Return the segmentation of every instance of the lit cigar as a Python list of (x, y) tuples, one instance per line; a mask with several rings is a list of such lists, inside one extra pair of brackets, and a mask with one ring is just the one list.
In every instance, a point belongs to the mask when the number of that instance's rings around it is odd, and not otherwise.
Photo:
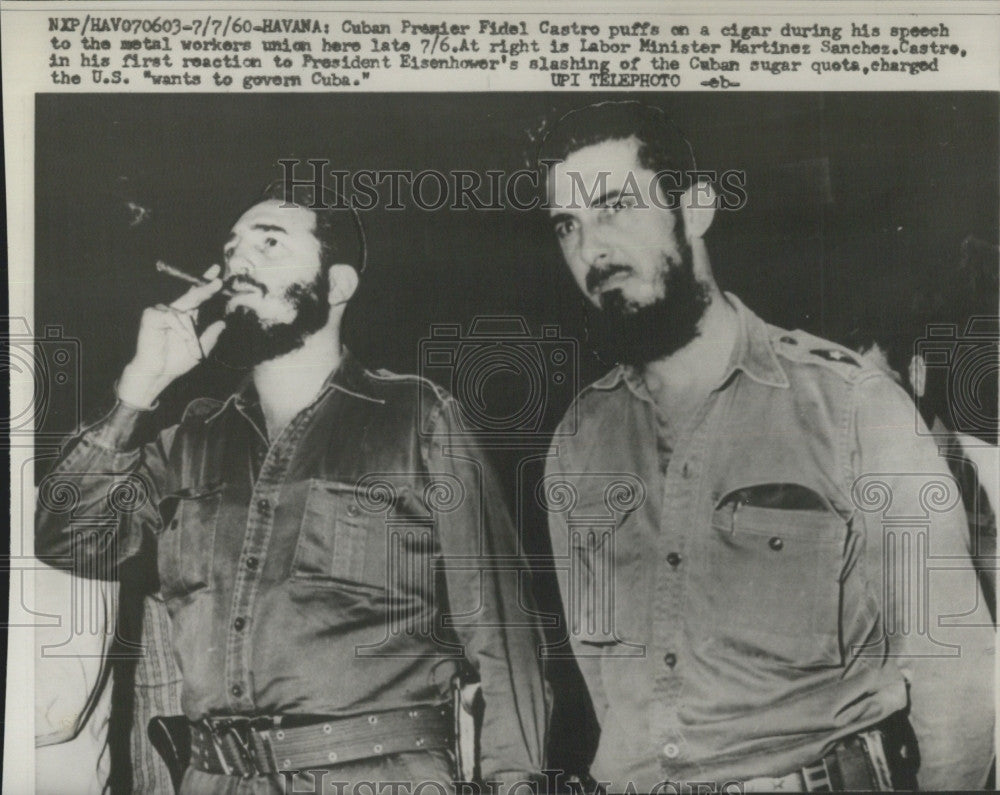
[[(156, 263), (156, 270), (167, 275), (193, 285), (198, 286), (203, 286), (209, 283), (209, 280), (190, 274), (171, 265), (159, 259)], [(218, 293), (228, 296), (232, 296), (237, 293), (230, 288), (224, 286)]]

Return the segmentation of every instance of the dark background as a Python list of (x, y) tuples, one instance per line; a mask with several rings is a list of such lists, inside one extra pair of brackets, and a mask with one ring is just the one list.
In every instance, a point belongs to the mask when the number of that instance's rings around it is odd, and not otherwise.
[[(72, 430), (72, 412), (91, 419), (109, 405), (112, 383), (132, 353), (140, 312), (147, 305), (173, 299), (184, 288), (153, 270), (159, 257), (196, 274), (217, 260), (229, 226), (266, 183), (280, 176), (279, 158), (326, 158), (337, 169), (513, 170), (524, 167), (538, 123), (580, 105), (622, 94), (342, 94), (258, 95), (38, 95), (36, 111), (36, 208), (35, 313), (37, 330), (54, 324), (79, 342), (79, 407), (55, 405), (46, 422)], [(903, 311), (911, 285), (928, 273), (945, 287), (953, 278), (961, 241), (970, 234), (996, 245), (998, 232), (998, 106), (994, 93), (889, 93), (648, 94), (639, 98), (665, 108), (692, 140), (700, 169), (746, 171), (749, 202), (742, 211), (718, 213), (708, 241), (718, 281), (772, 323), (840, 337), (862, 297), (860, 285), (884, 276), (876, 307), (890, 320)], [(411, 373), (419, 370), (419, 343), (436, 323), (459, 323), (464, 329), (478, 315), (522, 315), (533, 334), (544, 324), (558, 324), (564, 337), (581, 341), (577, 380), (584, 385), (606, 369), (586, 349), (581, 299), (562, 262), (542, 212), (421, 210), (411, 205), (401, 211), (366, 211), (369, 268), (345, 318), (345, 342), (369, 364)], [(552, 672), (560, 700), (553, 732), (553, 763), (578, 767), (586, 709), (572, 669), (564, 666)], [(199, 370), (169, 389), (162, 401), (163, 422), (174, 421), (188, 399), (199, 394), (223, 395), (234, 387), (238, 373)], [(543, 517), (526, 512), (524, 532), (528, 551), (546, 553)], [(565, 390), (550, 393), (543, 426), (551, 428), (573, 394)], [(542, 575), (537, 590), (542, 609), (559, 610), (553, 578)], [(517, 387), (499, 378), (487, 383), (489, 399), (502, 405)], [(496, 456), (512, 493), (517, 451)], [(995, 288), (983, 305), (995, 315)]]
[[(38, 95), (36, 119), (36, 325), (58, 324), (81, 344), (83, 416), (93, 416), (131, 351), (141, 308), (178, 295), (179, 284), (153, 271), (158, 257), (198, 274), (216, 259), (229, 226), (266, 183), (280, 176), (279, 158), (328, 158), (335, 169), (477, 170), (521, 168), (538, 122), (590, 101), (622, 94), (520, 94)], [(642, 94), (641, 99), (666, 108), (693, 142), (699, 168), (745, 170), (749, 200), (743, 211), (719, 213), (709, 241), (717, 278), (769, 321), (830, 336), (851, 304), (858, 282), (876, 272), (938, 270), (944, 281), (958, 258), (959, 243), (969, 233), (996, 244), (998, 218), (997, 95), (977, 93), (727, 94)], [(582, 306), (541, 212), (420, 210), (412, 205), (401, 211), (375, 210), (365, 213), (370, 265), (345, 321), (347, 343), (372, 365), (412, 372), (418, 369), (418, 344), (434, 323), (468, 323), (476, 314), (522, 314), (532, 327), (555, 322), (571, 337), (582, 336)], [(179, 403), (190, 392), (228, 392), (234, 375), (201, 373), (176, 389)], [(603, 368), (586, 355), (580, 364), (583, 384)], [(129, 201), (149, 210), (145, 220), (133, 226)], [(907, 286), (899, 284), (899, 294), (885, 296), (888, 314)]]

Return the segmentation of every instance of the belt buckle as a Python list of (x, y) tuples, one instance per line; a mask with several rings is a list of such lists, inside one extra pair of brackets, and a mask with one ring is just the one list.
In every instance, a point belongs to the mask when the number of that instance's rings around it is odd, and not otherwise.
[[(261, 765), (252, 741), (251, 731), (269, 728), (274, 723), (269, 717), (255, 717), (238, 716), (211, 720), (210, 725), (213, 742), (227, 775), (238, 775), (242, 778), (246, 779), (259, 775), (264, 775), (271, 771)], [(231, 752), (232, 765), (227, 764), (227, 751)]]
[(225, 752), (216, 729), (216, 721), (205, 716), (198, 722), (210, 739), (218, 761), (222, 770), (225, 775), (229, 776), (233, 775), (233, 771), (232, 766), (228, 763)]
[(833, 782), (827, 762), (825, 758), (821, 758), (817, 762), (802, 768), (800, 772), (802, 776), (804, 785), (805, 791), (810, 792), (828, 792), (833, 791)]

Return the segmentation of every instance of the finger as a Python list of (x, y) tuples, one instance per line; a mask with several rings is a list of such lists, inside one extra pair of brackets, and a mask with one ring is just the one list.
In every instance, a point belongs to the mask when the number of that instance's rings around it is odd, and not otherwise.
[(216, 344), (221, 334), (225, 327), (225, 323), (222, 319), (211, 324), (205, 329), (200, 338), (200, 344), (205, 356), (209, 355)]
[(213, 280), (221, 275), (221, 266), (218, 264), (212, 264), (202, 275), (204, 279)]
[(189, 311), (195, 309), (216, 293), (222, 288), (222, 282), (219, 278), (214, 278), (204, 285), (194, 286), (176, 300), (170, 304), (170, 308), (182, 311)]
[(184, 317), (188, 323), (198, 343), (199, 355), (198, 357), (200, 362), (206, 358), (206, 353), (202, 347), (200, 338), (199, 338), (195, 320), (194, 313), (185, 313)]
[(163, 330), (169, 326), (170, 322), (169, 318), (173, 314), (171, 309), (164, 304), (157, 304), (144, 310), (141, 322), (141, 328), (149, 330)]
[(169, 320), (169, 332), (175, 334), (184, 347), (194, 361), (200, 361), (203, 357), (200, 345), (192, 324), (187, 316), (176, 312), (172, 312), (168, 314)]

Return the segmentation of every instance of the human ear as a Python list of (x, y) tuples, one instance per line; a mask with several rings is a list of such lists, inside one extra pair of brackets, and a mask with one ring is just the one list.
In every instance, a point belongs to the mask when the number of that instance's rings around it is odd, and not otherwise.
[(335, 307), (347, 303), (354, 294), (358, 286), (359, 280), (358, 274), (354, 267), (346, 264), (335, 264), (330, 267), (329, 274), (329, 281), (330, 285), (329, 298), (330, 304)]

